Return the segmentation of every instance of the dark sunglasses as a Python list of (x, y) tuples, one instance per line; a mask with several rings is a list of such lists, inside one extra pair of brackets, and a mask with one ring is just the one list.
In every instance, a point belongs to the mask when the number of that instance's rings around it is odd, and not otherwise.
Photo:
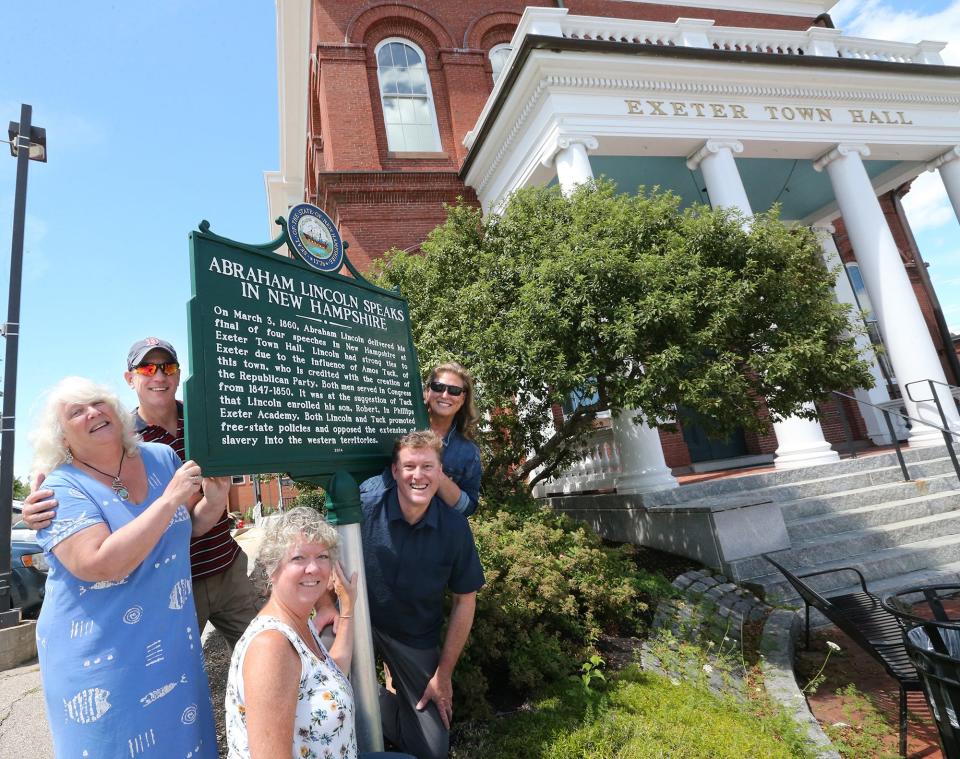
[(434, 392), (440, 394), (446, 392), (453, 397), (458, 397), (464, 392), (464, 388), (459, 386), (450, 385), (437, 381), (433, 381), (429, 383), (429, 388)]
[(175, 362), (167, 362), (165, 363), (147, 363), (139, 365), (133, 368), (131, 372), (141, 375), (149, 377), (155, 376), (158, 370), (168, 376), (175, 374), (179, 371), (180, 367), (179, 363)]

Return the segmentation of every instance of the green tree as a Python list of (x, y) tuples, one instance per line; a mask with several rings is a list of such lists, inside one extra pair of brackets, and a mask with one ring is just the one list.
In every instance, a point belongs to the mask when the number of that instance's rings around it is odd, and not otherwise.
[[(810, 230), (781, 223), (776, 211), (756, 215), (747, 226), (738, 214), (699, 206), (680, 211), (677, 196), (639, 190), (636, 195), (618, 194), (613, 183), (603, 180), (581, 186), (568, 198), (556, 188), (529, 188), (514, 194), (500, 215), (483, 216), (479, 210), (463, 203), (449, 208), (446, 222), (430, 233), (420, 255), (392, 250), (374, 272), (382, 286), (397, 286), (408, 299), (415, 342), (423, 365), (454, 357), (475, 371), (488, 424), (483, 434), (486, 486), (513, 488), (538, 467), (540, 479), (571, 461), (601, 410), (640, 409), (647, 419), (662, 425), (692, 413), (719, 436), (739, 425), (751, 430), (766, 429), (770, 414), (777, 418), (799, 413), (804, 402), (825, 397), (831, 389), (871, 386), (871, 377), (851, 338), (847, 307), (836, 304), (832, 291), (835, 275), (823, 266), (819, 245)], [(552, 405), (566, 402), (572, 393), (589, 400), (568, 414), (556, 430), (546, 424)]]
[(13, 489), (13, 498), (16, 500), (24, 500), (29, 495), (30, 491), (29, 485), (25, 480), (18, 478), (14, 478)]

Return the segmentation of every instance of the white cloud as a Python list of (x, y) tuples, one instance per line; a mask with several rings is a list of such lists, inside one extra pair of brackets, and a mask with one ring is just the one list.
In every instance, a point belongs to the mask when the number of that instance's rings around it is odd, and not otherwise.
[(942, 180), (936, 172), (923, 172), (913, 183), (909, 192), (903, 199), (903, 205), (914, 233), (924, 230), (934, 229), (950, 222), (954, 219), (954, 212), (947, 195)]
[(896, 7), (901, 4), (907, 6), (909, 2), (898, 3), (887, 0), (842, 0), (831, 11), (831, 16), (839, 28), (849, 35), (907, 42), (916, 42), (927, 40), (951, 42), (941, 53), (945, 64), (960, 65), (960, 0), (954, 0), (941, 10), (930, 13)]

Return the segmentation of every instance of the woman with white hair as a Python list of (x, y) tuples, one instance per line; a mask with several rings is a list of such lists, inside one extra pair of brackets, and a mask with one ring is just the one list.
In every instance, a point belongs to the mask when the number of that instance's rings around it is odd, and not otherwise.
[[(257, 556), (272, 583), (270, 599), (239, 640), (232, 657), (226, 693), (226, 721), (229, 759), (332, 756), (354, 759), (357, 755), (353, 694), (348, 678), (353, 649), (352, 616), (356, 592), (356, 574), (347, 582), (338, 561), (338, 537), (335, 529), (315, 510), (300, 506), (282, 514), (267, 528)], [(335, 591), (340, 607), (334, 623), (337, 637), (328, 652), (311, 618), (314, 606), (330, 592)]]
[(168, 446), (139, 442), (132, 430), (132, 418), (109, 389), (79, 377), (67, 377), (51, 390), (33, 436), (35, 472), (50, 472), (43, 485), (53, 491), (60, 505), (52, 523), (38, 533), (38, 541), (50, 555), (46, 595), (37, 626), (38, 650), (49, 723), (57, 756), (102, 757), (134, 757), (150, 752), (155, 756), (217, 757), (216, 739), (190, 583), (189, 544), (191, 533), (205, 533), (223, 510), (229, 485), (226, 478), (202, 478), (200, 467), (192, 460), (183, 464)]

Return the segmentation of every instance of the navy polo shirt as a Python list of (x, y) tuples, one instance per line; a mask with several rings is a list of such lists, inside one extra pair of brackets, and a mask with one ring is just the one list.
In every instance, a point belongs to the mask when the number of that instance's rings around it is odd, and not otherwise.
[(438, 647), (444, 619), (444, 600), (446, 591), (462, 594), (478, 591), (485, 582), (473, 536), (466, 518), (435, 497), (421, 520), (412, 525), (403, 518), (395, 486), (384, 489), (378, 476), (360, 486), (363, 516), (361, 528), (371, 621), (375, 628), (409, 646), (424, 649)]

